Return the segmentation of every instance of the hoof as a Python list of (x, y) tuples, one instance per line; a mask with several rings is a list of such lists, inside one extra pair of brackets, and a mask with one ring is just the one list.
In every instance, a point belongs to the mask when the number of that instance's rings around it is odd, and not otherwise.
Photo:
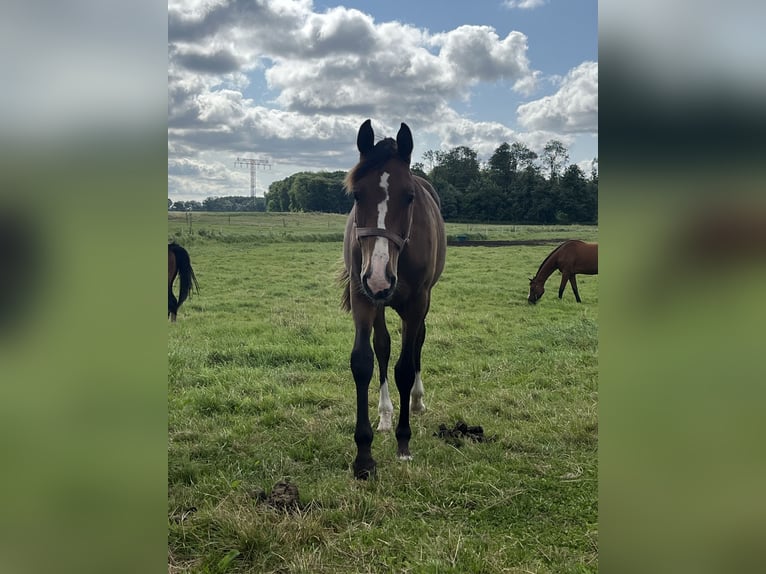
[(353, 467), (354, 473), (354, 477), (359, 480), (366, 480), (370, 479), (375, 478), (376, 470), (376, 462), (372, 459), (366, 462), (355, 461)]
[(410, 409), (411, 413), (416, 414), (421, 414), (426, 411), (426, 407), (422, 399), (416, 402), (412, 401), (410, 405)]
[(376, 430), (379, 432), (387, 432), (392, 430), (392, 419), (391, 414), (386, 415), (381, 415), (379, 423)]

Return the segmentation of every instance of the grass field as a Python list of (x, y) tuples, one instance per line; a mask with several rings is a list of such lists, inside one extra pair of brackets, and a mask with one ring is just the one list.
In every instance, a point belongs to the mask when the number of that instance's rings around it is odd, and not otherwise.
[[(181, 307), (177, 324), (168, 324), (168, 559), (170, 572), (440, 572), (597, 572), (597, 450), (598, 276), (577, 277), (583, 303), (577, 305), (569, 287), (561, 302), (556, 297), (558, 273), (550, 278), (544, 299), (536, 306), (526, 304), (528, 279), (554, 245), (494, 247), (448, 247), (446, 270), (434, 292), (422, 360), (427, 412), (412, 419), (411, 463), (397, 461), (394, 435), (376, 433), (372, 452), (378, 463), (377, 479), (365, 483), (352, 478), (355, 390), (348, 363), (354, 334), (351, 317), (340, 310), (335, 275), (341, 263), (342, 216), (315, 214), (244, 214), (193, 214), (191, 235), (185, 214), (169, 214), (169, 236), (189, 249), (202, 292)], [(597, 228), (469, 225), (448, 225), (448, 234), (493, 239), (574, 238), (597, 240)], [(482, 426), (493, 442), (451, 444), (435, 436), (441, 423), (451, 427), (459, 420)], [(299, 488), (299, 507), (291, 512), (273, 508), (261, 500), (282, 479)], [(393, 357), (399, 349), (398, 320), (389, 312)], [(377, 422), (377, 375), (371, 385), (370, 410), (374, 428)]]

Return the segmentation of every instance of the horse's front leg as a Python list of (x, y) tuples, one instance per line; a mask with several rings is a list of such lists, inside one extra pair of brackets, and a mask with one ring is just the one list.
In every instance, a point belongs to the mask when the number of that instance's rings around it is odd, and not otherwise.
[(376, 316), (374, 323), (373, 345), (379, 368), (380, 390), (378, 407), (379, 421), (377, 431), (382, 432), (390, 431), (392, 428), (393, 405), (390, 398), (387, 376), (387, 371), (390, 354), (390, 335), (387, 329), (385, 317), (385, 307), (380, 307)]
[(356, 423), (354, 437), (357, 448), (357, 454), (353, 464), (354, 476), (359, 479), (366, 479), (375, 475), (376, 463), (371, 454), (371, 447), (373, 439), (373, 433), (369, 418), (368, 405), (368, 394), (369, 384), (372, 377), (374, 360), (373, 353), (370, 343), (371, 328), (374, 315), (374, 309), (368, 309), (366, 313), (354, 311), (356, 331), (354, 345), (350, 359), (350, 365), (356, 388)]
[(422, 348), (425, 340), (426, 332), (426, 326), (424, 321), (415, 344), (414, 353), (414, 357), (415, 379), (411, 390), (410, 409), (411, 412), (417, 414), (425, 412), (426, 408), (424, 401), (424, 388), (421, 376), (421, 358)]

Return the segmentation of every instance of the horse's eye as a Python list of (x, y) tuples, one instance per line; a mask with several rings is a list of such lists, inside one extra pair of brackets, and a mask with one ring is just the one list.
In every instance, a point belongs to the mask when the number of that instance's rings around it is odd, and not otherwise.
[(359, 200), (359, 195), (357, 191), (353, 191), (352, 194), (355, 202)]
[(414, 201), (415, 195), (413, 194), (408, 194), (405, 196), (405, 200), (408, 205), (410, 204)]

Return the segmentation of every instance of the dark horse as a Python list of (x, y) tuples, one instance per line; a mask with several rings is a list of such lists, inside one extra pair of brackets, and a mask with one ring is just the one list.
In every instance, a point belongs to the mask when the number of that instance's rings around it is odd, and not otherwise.
[(527, 302), (535, 304), (543, 295), (545, 282), (556, 269), (560, 270), (562, 275), (558, 296), (561, 300), (567, 282), (569, 280), (577, 302), (581, 302), (575, 277), (576, 273), (593, 275), (598, 273), (598, 243), (588, 243), (578, 240), (570, 240), (561, 244), (544, 259), (534, 277), (530, 279), (530, 288)]
[(394, 371), (400, 398), (400, 414), (395, 433), (398, 445), (398, 457), (403, 460), (411, 459), (409, 444), (411, 434), (409, 413), (425, 411), (423, 384), (421, 378), (421, 352), (426, 333), (425, 320), (430, 304), (431, 290), (443, 271), (446, 251), (445, 227), (441, 215), (438, 195), (430, 184), (409, 170), (413, 141), (410, 129), (403, 122), (395, 140), (387, 138), (375, 144), (371, 123), (368, 119), (360, 127), (357, 138), (360, 161), (345, 178), (346, 190), (354, 196), (354, 204), (348, 217), (344, 238), (343, 307), (351, 311), (355, 326), (355, 337), (350, 364), (356, 387), (357, 405), (355, 437), (358, 452), (353, 465), (355, 478), (365, 479), (375, 474), (376, 463), (371, 454), (373, 434), (368, 411), (368, 390), (374, 367), (373, 351), (370, 344), (371, 334), (380, 374), (379, 431), (391, 431), (393, 406), (388, 393), (387, 371), (391, 345), (385, 317), (385, 307), (392, 307), (400, 316), (402, 323), (402, 349)]
[[(191, 296), (192, 286), (198, 293), (199, 289), (196, 277), (192, 268), (188, 252), (182, 247), (174, 242), (168, 244), (168, 315), (173, 323), (176, 321), (177, 311), (185, 300)], [(180, 290), (178, 300), (173, 293), (173, 286), (176, 276), (180, 276)]]

